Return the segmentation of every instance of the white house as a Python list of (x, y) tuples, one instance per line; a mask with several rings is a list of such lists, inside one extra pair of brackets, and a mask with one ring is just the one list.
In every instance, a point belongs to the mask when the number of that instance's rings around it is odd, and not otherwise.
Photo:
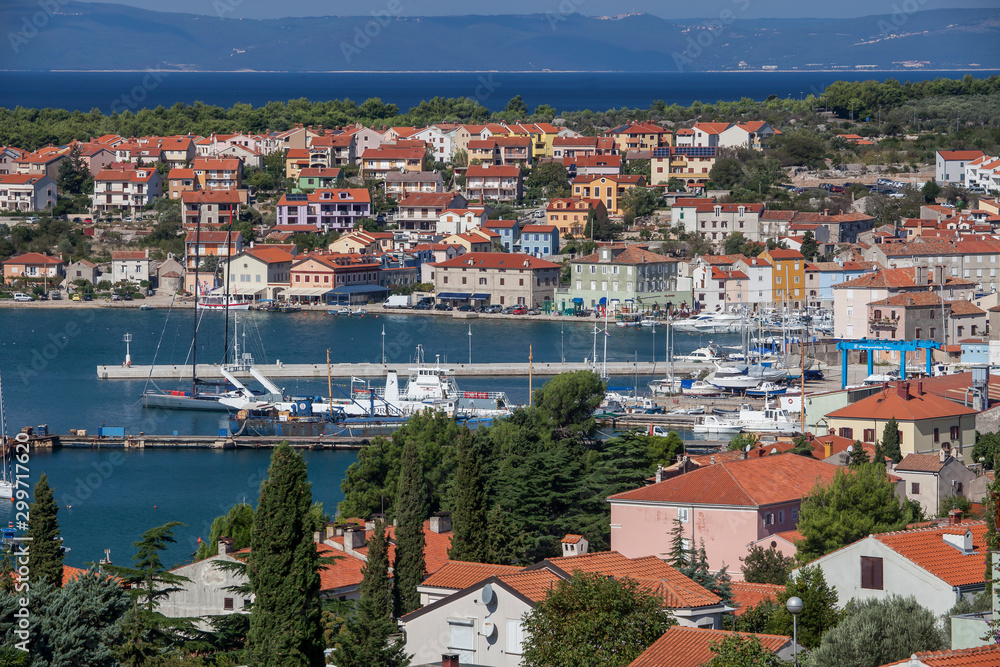
[[(254, 597), (250, 592), (245, 598), (226, 589), (233, 586), (244, 585), (247, 581), (246, 577), (236, 572), (220, 568), (219, 563), (235, 563), (239, 561), (233, 557), (233, 539), (226, 537), (219, 540), (217, 554), (206, 559), (175, 568), (171, 573), (185, 577), (191, 581), (177, 583), (178, 590), (171, 593), (160, 601), (159, 611), (167, 617), (176, 618), (198, 618), (210, 615), (226, 615), (234, 613), (246, 613)], [(201, 621), (197, 624), (203, 629), (211, 629), (209, 622)]]
[(55, 206), (57, 198), (57, 184), (49, 176), (34, 174), (9, 174), (0, 176), (0, 211), (23, 211), (36, 212), (48, 210)]
[(476, 207), (472, 208), (448, 209), (443, 211), (439, 217), (436, 231), (438, 235), (447, 236), (465, 233), (473, 229), (480, 228), (487, 222), (488, 217), (486, 208)]
[(937, 527), (872, 535), (824, 556), (808, 565), (820, 567), (828, 584), (836, 588), (839, 606), (843, 607), (850, 599), (886, 599), (889, 595), (903, 593), (914, 596), (920, 605), (930, 610), (937, 616), (944, 614), (961, 598), (984, 590), (987, 548), (985, 543), (986, 525), (984, 521), (970, 521)]
[(951, 184), (964, 185), (966, 164), (984, 156), (983, 152), (979, 150), (969, 150), (943, 151), (939, 150), (936, 154), (935, 163), (935, 181), (940, 185)]
[(112, 282), (129, 281), (137, 285), (144, 281), (149, 281), (151, 276), (151, 269), (153, 262), (149, 257), (148, 249), (141, 251), (112, 251)]

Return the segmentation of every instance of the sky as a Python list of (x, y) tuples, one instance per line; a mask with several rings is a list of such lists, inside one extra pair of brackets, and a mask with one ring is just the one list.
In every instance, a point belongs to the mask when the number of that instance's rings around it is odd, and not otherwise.
[(645, 12), (668, 18), (714, 18), (726, 9), (743, 18), (798, 18), (802, 17), (831, 18), (891, 14), (901, 7), (916, 4), (922, 9), (952, 9), (956, 4), (964, 8), (1000, 8), (1000, 0), (915, 0), (783, 0), (618, 0), (506, 0), (500, 3), (484, 0), (281, 0), (172, 0), (168, 3), (158, 0), (100, 0), (109, 3), (128, 5), (156, 11), (167, 11), (215, 15), (219, 4), (226, 5), (228, 17), (251, 18), (277, 18), (295, 16), (358, 16), (386, 10), (391, 6), (397, 7), (394, 13), (415, 16), (479, 14), (486, 15), (554, 12), (559, 13), (575, 12), (595, 16), (611, 16), (634, 12)]

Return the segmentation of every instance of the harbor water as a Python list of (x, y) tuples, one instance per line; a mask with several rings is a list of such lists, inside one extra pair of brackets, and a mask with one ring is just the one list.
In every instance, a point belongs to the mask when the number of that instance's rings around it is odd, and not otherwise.
[[(227, 423), (223, 413), (143, 409), (139, 401), (145, 382), (97, 380), (96, 365), (123, 363), (126, 353), (125, 334), (132, 334), (128, 347), (133, 363), (189, 363), (194, 312), (190, 310), (95, 308), (37, 308), (0, 308), (0, 364), (9, 432), (46, 423), (54, 434), (82, 428), (93, 434), (101, 426), (124, 427), (126, 433), (214, 435)], [(119, 449), (65, 449), (52, 452), (34, 451), (30, 465), (32, 484), (46, 471), (60, 507), (60, 525), (69, 552), (67, 563), (76, 566), (98, 561), (109, 548), (114, 562), (125, 563), (142, 531), (172, 520), (184, 521), (165, 561), (183, 563), (197, 547), (197, 538), (207, 539), (212, 519), (244, 499), (254, 505), (269, 462), (270, 450), (209, 450), (123, 451)], [(461, 363), (469, 361), (470, 343), (473, 362), (527, 361), (529, 345), (535, 362), (592, 359), (594, 319), (567, 318), (565, 322), (524, 319), (456, 321), (450, 317), (396, 314), (348, 318), (330, 316), (324, 312), (287, 314), (249, 312), (238, 315), (240, 347), (260, 362), (325, 363), (328, 348), (333, 362), (381, 362), (383, 353), (390, 364), (413, 361), (417, 345), (422, 345), (424, 362)], [(314, 498), (332, 515), (342, 496), (340, 486), (344, 472), (357, 455), (350, 451), (305, 451)], [(658, 361), (657, 370), (665, 357), (665, 329), (611, 327), (606, 338), (608, 361)], [(198, 363), (222, 363), (225, 336), (224, 316), (210, 312), (199, 327)], [(516, 403), (528, 402), (528, 379), (506, 377), (460, 378), (463, 390), (504, 391)], [(738, 345), (738, 335), (693, 336), (677, 334), (673, 354), (684, 354), (712, 340), (721, 345)], [(279, 382), (288, 395), (327, 395), (326, 379)], [(644, 389), (650, 377), (621, 376), (611, 379), (612, 385)], [(13, 520), (13, 507), (0, 506), (0, 523)], [(605, 336), (597, 334), (598, 360), (603, 356)], [(334, 384), (347, 391), (350, 378), (334, 378)], [(232, 342), (235, 326), (230, 322), (229, 337)], [(190, 388), (182, 383), (163, 388)]]

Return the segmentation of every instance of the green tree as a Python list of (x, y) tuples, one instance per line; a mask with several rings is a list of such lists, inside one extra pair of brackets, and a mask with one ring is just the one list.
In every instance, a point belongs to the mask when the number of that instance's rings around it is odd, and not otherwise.
[(466, 428), (457, 441), (455, 481), (453, 486), (452, 511), (452, 538), (448, 553), (449, 559), (466, 561), (483, 562), (487, 556), (489, 529), (485, 491), (485, 482), (479, 462), (479, 457), (475, 447), (475, 436)]
[(810, 438), (800, 435), (793, 439), (793, 447), (788, 453), (803, 456), (809, 458), (813, 458), (813, 449)]
[(867, 452), (860, 441), (855, 441), (850, 452), (849, 465), (852, 468), (857, 468), (862, 465), (867, 464), (872, 462)]
[(814, 261), (818, 253), (818, 245), (812, 232), (807, 230), (803, 236), (803, 241), (800, 250), (801, 254), (809, 261)]
[(642, 217), (650, 215), (655, 211), (662, 197), (660, 190), (654, 187), (647, 187), (637, 186), (628, 189), (620, 199), (620, 206), (623, 211), (627, 213), (631, 213), (634, 217)]
[(709, 173), (709, 179), (720, 188), (726, 190), (731, 190), (743, 182), (744, 178), (743, 166), (739, 160), (733, 157), (726, 157), (722, 156), (717, 158)]
[(642, 589), (633, 579), (608, 577), (592, 573), (578, 573), (568, 579), (560, 581), (538, 605), (526, 615), (523, 623), (525, 637), (523, 663), (525, 667), (549, 667), (555, 665), (601, 665), (605, 667), (625, 667), (675, 623), (662, 612), (661, 599)]
[(934, 180), (928, 180), (921, 189), (921, 193), (927, 203), (935, 203), (937, 197), (941, 194), (942, 190), (941, 186), (937, 184)]
[(951, 510), (956, 509), (962, 511), (963, 515), (968, 516), (972, 509), (972, 504), (970, 500), (964, 496), (960, 495), (950, 495), (943, 499), (938, 509), (938, 517), (948, 517)]
[(752, 448), (756, 447), (758, 442), (758, 438), (755, 434), (749, 433), (741, 433), (733, 436), (727, 448), (728, 451), (747, 451), (747, 447)]
[(766, 633), (773, 624), (772, 620), (781, 609), (781, 605), (773, 598), (769, 597), (763, 600), (756, 605), (746, 608), (741, 615), (734, 619), (735, 631), (742, 632)]
[(526, 119), (529, 114), (528, 107), (520, 95), (517, 95), (510, 99), (504, 110), (504, 115), (511, 119)]
[(887, 478), (884, 467), (874, 464), (865, 464), (856, 468), (837, 471), (830, 485), (817, 484), (802, 503), (798, 528), (804, 539), (797, 542), (799, 562), (806, 563), (872, 534), (900, 530), (914, 519), (913, 507), (896, 497), (893, 486)]
[(489, 532), (484, 562), (505, 565), (513, 565), (526, 564), (526, 554), (529, 545), (526, 534), (503, 509), (499, 503), (495, 503), (490, 509), (487, 515)]
[(744, 576), (744, 580), (749, 583), (762, 583), (780, 585), (785, 585), (794, 563), (793, 558), (785, 556), (772, 547), (765, 549), (758, 545), (752, 545), (747, 555), (741, 559), (743, 563), (741, 570)]
[(267, 478), (262, 484), (255, 517), (247, 573), (255, 597), (246, 644), (246, 659), (250, 664), (262, 666), (312, 666), (324, 664), (319, 592), (318, 555), (313, 539), (312, 522), (310, 517), (311, 491), (304, 459), (285, 442), (274, 449)]
[(218, 551), (218, 545), (220, 537), (229, 537), (233, 539), (233, 550), (239, 550), (250, 547), (254, 517), (253, 509), (249, 504), (241, 503), (231, 508), (227, 514), (218, 517), (211, 523), (209, 538), (200, 544), (196, 555), (197, 561), (216, 555)]
[(392, 583), (389, 578), (388, 542), (384, 521), (376, 521), (372, 537), (368, 545), (367, 562), (362, 568), (362, 582), (360, 588), (360, 598), (352, 613), (348, 618), (341, 633), (337, 655), (337, 664), (341, 667), (369, 667), (373, 665), (388, 667), (403, 667), (409, 664), (409, 658), (405, 653), (403, 644), (389, 638), (398, 631), (392, 615)]
[(58, 508), (53, 497), (53, 492), (48, 483), (47, 476), (43, 471), (34, 489), (34, 500), (30, 505), (27, 531), (26, 535), (29, 539), (28, 565), (32, 584), (39, 581), (46, 581), (54, 587), (61, 587), (64, 555), (57, 516)]
[(982, 464), (985, 469), (992, 470), (1000, 454), (1000, 431), (981, 433), (977, 430), (975, 443), (972, 452), (972, 458), (973, 462)]
[(424, 556), (425, 538), (423, 530), (423, 522), (427, 515), (427, 503), (424, 477), (417, 442), (410, 438), (403, 448), (397, 495), (394, 511), (396, 518), (396, 546), (393, 567), (395, 575), (395, 606), (398, 617), (420, 607), (420, 599), (417, 587), (423, 579), (426, 568)]
[(772, 652), (765, 648), (757, 637), (736, 634), (728, 636), (720, 642), (710, 642), (710, 648), (714, 657), (703, 667), (781, 667), (786, 664)]
[(575, 371), (558, 375), (534, 391), (533, 404), (543, 427), (561, 436), (580, 434), (589, 437), (596, 431), (596, 422), (593, 415), (603, 398), (606, 386), (597, 374), (591, 371)]
[(779, 608), (772, 617), (767, 632), (771, 634), (781, 634), (792, 636), (793, 620), (785, 605), (790, 597), (799, 597), (803, 602), (803, 609), (798, 615), (797, 623), (799, 643), (808, 648), (814, 648), (819, 645), (822, 635), (837, 625), (842, 615), (837, 609), (837, 589), (828, 585), (821, 569), (814, 566), (802, 568), (798, 573), (787, 585), (785, 590), (778, 597)]
[(533, 167), (525, 180), (526, 199), (539, 199), (543, 197), (553, 198), (566, 196), (570, 193), (567, 170), (560, 162), (544, 162)]
[(843, 618), (838, 625), (824, 634), (821, 643), (811, 655), (811, 664), (817, 667), (841, 667), (845, 665), (860, 667), (875, 667), (904, 660), (918, 651), (938, 651), (948, 647), (948, 642), (938, 626), (934, 614), (917, 603), (914, 597), (891, 595), (885, 599), (851, 600), (846, 606)]
[(882, 446), (885, 455), (898, 464), (902, 457), (900, 449), (900, 442), (898, 425), (894, 417), (890, 417), (884, 428), (882, 440)]
[(670, 431), (666, 437), (656, 436), (647, 436), (648, 448), (648, 458), (654, 465), (658, 465), (668, 466), (673, 464), (677, 455), (683, 453), (685, 446), (684, 442), (680, 435), (675, 431)]
[(60, 194), (64, 196), (81, 194), (85, 191), (85, 187), (90, 177), (90, 173), (81, 156), (81, 150), (79, 144), (74, 144), (69, 153), (64, 157), (59, 166), (57, 177), (57, 183)]

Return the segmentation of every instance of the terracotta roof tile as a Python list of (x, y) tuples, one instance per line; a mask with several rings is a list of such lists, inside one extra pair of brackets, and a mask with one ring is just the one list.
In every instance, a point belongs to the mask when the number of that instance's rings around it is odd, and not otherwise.
[[(985, 521), (971, 521), (958, 524), (925, 529), (878, 534), (871, 536), (925, 570), (952, 586), (959, 586), (983, 583), (987, 551), (985, 542), (986, 526)], [(974, 550), (971, 554), (964, 554), (955, 547), (945, 542), (943, 536), (947, 534), (954, 535), (963, 535), (967, 530), (971, 530)]]
[(548, 570), (532, 570), (502, 575), (498, 576), (499, 580), (509, 585), (529, 599), (535, 602), (541, 602), (561, 579), (554, 573)]
[(784, 454), (760, 458), (718, 463), (648, 486), (610, 496), (609, 501), (655, 503), (682, 503), (706, 505), (729, 505), (753, 507), (801, 499), (819, 482), (829, 485), (839, 467), (802, 456)]
[(750, 608), (766, 600), (776, 601), (781, 593), (785, 591), (786, 586), (760, 583), (750, 583), (742, 581), (732, 581), (730, 585), (734, 601), (737, 605), (736, 616), (740, 616)]
[[(737, 634), (729, 631), (675, 626), (670, 628), (635, 660), (630, 663), (628, 667), (701, 667), (715, 656), (710, 647), (713, 642), (717, 643)], [(769, 635), (752, 633), (738, 633), (743, 636), (756, 636), (767, 650), (775, 653), (790, 642), (790, 638), (786, 636)]]
[(422, 582), (421, 586), (459, 590), (472, 586), (492, 576), (511, 574), (523, 571), (524, 567), (488, 564), (459, 561), (449, 561)]
[[(842, 408), (829, 413), (828, 418), (869, 419), (885, 419), (892, 416), (898, 421), (913, 421), (945, 417), (977, 414), (976, 410), (964, 406), (925, 390), (920, 396), (916, 395), (915, 383), (897, 382), (880, 392)], [(907, 398), (902, 397), (901, 393), (905, 393)]]
[(938, 454), (908, 454), (896, 465), (895, 470), (917, 472), (937, 472), (945, 465), (946, 461), (941, 461)]
[(929, 667), (994, 667), (1000, 663), (1000, 645), (990, 644), (971, 648), (930, 652), (920, 652), (913, 654), (912, 658), (883, 666), (888, 667), (898, 666), (903, 667), (914, 664), (911, 659), (920, 660), (917, 664)]
[(454, 268), (469, 267), (491, 269), (519, 270), (524, 269), (551, 269), (560, 268), (561, 265), (530, 255), (515, 253), (472, 252), (466, 253), (432, 265), (444, 268)]

